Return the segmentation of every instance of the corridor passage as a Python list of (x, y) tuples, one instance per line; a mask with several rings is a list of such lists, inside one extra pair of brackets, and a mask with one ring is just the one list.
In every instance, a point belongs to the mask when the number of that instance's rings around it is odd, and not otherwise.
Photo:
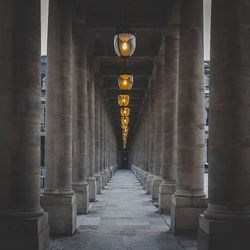
[(197, 249), (195, 241), (186, 237), (174, 237), (169, 230), (169, 225), (165, 222), (169, 220), (157, 212), (157, 209), (150, 200), (150, 197), (146, 195), (142, 187), (130, 170), (118, 170), (101, 194), (97, 196), (97, 202), (91, 204), (89, 214), (83, 215), (78, 215), (77, 222), (78, 229), (74, 236), (68, 237), (52, 238), (50, 242), (50, 249), (53, 250), (141, 250), (178, 250), (180, 249), (193, 250)]

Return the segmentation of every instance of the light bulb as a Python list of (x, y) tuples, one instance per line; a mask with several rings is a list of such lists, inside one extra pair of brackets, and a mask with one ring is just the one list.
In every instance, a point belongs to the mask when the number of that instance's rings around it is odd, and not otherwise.
[(122, 49), (125, 50), (129, 49), (128, 48), (128, 45), (125, 41), (122, 45)]
[(124, 85), (127, 85), (127, 81), (125, 79), (123, 82)]

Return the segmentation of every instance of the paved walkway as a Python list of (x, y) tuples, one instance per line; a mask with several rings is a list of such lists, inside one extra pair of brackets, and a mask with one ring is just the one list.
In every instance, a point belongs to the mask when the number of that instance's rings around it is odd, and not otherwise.
[(53, 250), (141, 250), (196, 250), (196, 241), (188, 238), (174, 237), (169, 230), (169, 226), (166, 222), (166, 216), (165, 218), (157, 212), (157, 208), (153, 205), (149, 198), (131, 171), (127, 170), (118, 170), (106, 188), (102, 191), (102, 195), (98, 195), (98, 201), (91, 204), (90, 212), (86, 215), (81, 215), (77, 217), (78, 230), (73, 237), (64, 237), (51, 239), (50, 249)]

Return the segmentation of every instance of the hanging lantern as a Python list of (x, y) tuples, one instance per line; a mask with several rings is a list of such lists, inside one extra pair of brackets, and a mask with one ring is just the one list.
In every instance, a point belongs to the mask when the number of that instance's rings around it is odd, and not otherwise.
[(121, 126), (123, 130), (128, 128), (128, 125), (126, 124), (121, 124)]
[(120, 109), (121, 116), (129, 116), (130, 114), (130, 108), (126, 107), (124, 107)]
[(123, 132), (124, 132), (128, 133), (129, 129), (127, 126), (124, 130), (123, 128)]
[(118, 98), (118, 104), (121, 106), (128, 106), (129, 104), (129, 95), (119, 95)]
[(127, 57), (132, 56), (135, 50), (136, 46), (136, 38), (135, 33), (134, 33), (130, 31), (125, 31), (125, 30), (121, 32), (117, 32), (117, 33), (114, 37), (114, 48), (117, 55), (121, 57)]
[(122, 116), (121, 119), (121, 123), (124, 124), (128, 125), (129, 121), (129, 117), (126, 117)]
[(125, 90), (131, 90), (133, 86), (133, 75), (129, 74), (122, 74), (118, 76), (118, 85), (120, 89)]

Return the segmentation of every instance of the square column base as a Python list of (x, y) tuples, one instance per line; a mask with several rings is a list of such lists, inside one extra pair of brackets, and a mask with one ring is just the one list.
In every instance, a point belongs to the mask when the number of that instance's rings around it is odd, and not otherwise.
[(41, 195), (41, 205), (44, 210), (48, 212), (49, 225), (50, 229), (50, 234), (53, 235), (73, 235), (76, 229), (76, 221), (77, 207), (76, 198), (75, 194), (69, 195), (68, 195), (43, 194), (45, 195)]
[(205, 218), (203, 214), (200, 216), (198, 238), (198, 250), (220, 250), (224, 249), (229, 250), (246, 250), (250, 248), (250, 239), (249, 235), (250, 229), (250, 221), (232, 221), (214, 220)]
[(101, 194), (102, 184), (101, 175), (95, 175), (97, 187), (97, 194)]
[(105, 187), (105, 184), (106, 180), (105, 182), (106, 177), (105, 179), (105, 175), (102, 171), (101, 176), (102, 189), (106, 188)]
[(72, 188), (76, 196), (77, 210), (77, 214), (86, 214), (88, 213), (89, 203), (89, 186), (87, 182), (86, 183), (74, 184), (72, 184)]
[(151, 194), (153, 203), (154, 202), (158, 202), (159, 187), (160, 187), (162, 180), (161, 178), (155, 177), (154, 177), (152, 181)]
[(182, 197), (173, 195), (172, 197), (171, 206), (171, 231), (176, 235), (184, 235), (188, 234), (192, 235), (197, 234), (199, 222), (199, 217), (207, 208), (207, 198), (205, 197)]
[(93, 177), (91, 178), (90, 178), (87, 180), (89, 185), (89, 201), (94, 202), (96, 201), (97, 192), (97, 188), (96, 179), (97, 178)]
[(160, 213), (169, 214), (170, 214), (171, 210), (171, 202), (172, 196), (175, 192), (176, 188), (176, 185), (175, 184), (171, 184), (163, 183), (160, 185), (159, 192), (158, 201), (159, 205), (159, 209)]
[(0, 248), (6, 250), (49, 250), (49, 233), (48, 218), (48, 214), (44, 212), (44, 215), (38, 217), (26, 218), (22, 218), (4, 217), (0, 218), (0, 235), (1, 233), (0, 242)]

